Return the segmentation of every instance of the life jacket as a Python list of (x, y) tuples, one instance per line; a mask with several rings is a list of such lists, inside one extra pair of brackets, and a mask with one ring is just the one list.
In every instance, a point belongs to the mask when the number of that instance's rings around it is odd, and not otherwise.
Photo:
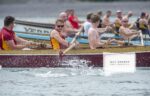
[(116, 21), (118, 22), (115, 22), (115, 26), (116, 32), (120, 33), (119, 32), (119, 29), (121, 25), (120, 22)]
[(138, 29), (143, 30), (148, 29), (148, 26), (145, 24), (140, 24), (139, 22), (140, 18), (138, 18), (136, 22), (136, 25)]
[[(15, 36), (15, 33), (12, 31), (6, 29), (6, 28), (4, 28), (1, 30), (1, 32), (0, 32), (0, 43), (1, 45), (0, 46), (2, 50), (12, 50), (12, 48), (11, 47), (9, 47), (9, 45), (7, 44), (7, 39), (9, 40), (8, 37), (4, 37), (10, 35), (10, 37), (9, 38), (11, 38), (11, 40), (13, 40), (16, 45), (17, 43), (14, 37)], [(7, 39), (6, 38), (7, 38)]]
[[(64, 48), (63, 45), (58, 42), (58, 40), (52, 37), (51, 39), (50, 37), (50, 42), (53, 49), (56, 50), (63, 49)], [(61, 38), (65, 39), (65, 37), (64, 37), (59, 34)]]
[(1, 34), (2, 38), (1, 36), (2, 40), (2, 49), (5, 50), (12, 50), (8, 45), (6, 41), (4, 39), (3, 33), (1, 33), (2, 35)]

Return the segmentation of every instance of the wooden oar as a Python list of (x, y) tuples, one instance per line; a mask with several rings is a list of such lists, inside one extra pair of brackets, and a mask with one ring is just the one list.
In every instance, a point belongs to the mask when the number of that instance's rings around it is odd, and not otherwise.
[(141, 46), (144, 46), (143, 35), (141, 31), (140, 32), (141, 42)]
[(63, 51), (62, 55), (63, 55), (73, 48), (73, 46), (74, 48), (76, 44), (75, 43), (75, 42), (71, 44), (68, 48)]
[(80, 35), (81, 31), (77, 32), (79, 33), (76, 33), (75, 37), (72, 39), (71, 44), (68, 48), (61, 52), (60, 51), (60, 55), (64, 55), (66, 53), (74, 47), (75, 47), (76, 43), (75, 45), (77, 37)]

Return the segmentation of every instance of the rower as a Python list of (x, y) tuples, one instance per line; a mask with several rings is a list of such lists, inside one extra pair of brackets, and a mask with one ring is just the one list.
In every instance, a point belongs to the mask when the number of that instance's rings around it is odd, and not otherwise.
[(128, 26), (130, 29), (134, 29), (135, 25), (135, 23), (132, 24), (132, 22), (130, 22), (130, 18), (133, 16), (133, 12), (132, 11), (128, 11), (127, 15), (123, 16), (123, 18), (128, 18), (129, 22), (128, 21)]
[(109, 9), (104, 16), (102, 21), (103, 25), (102, 27), (106, 28), (104, 27), (108, 26), (112, 26), (112, 25), (109, 19), (112, 13)]
[(137, 32), (136, 30), (136, 32), (128, 28), (128, 18), (124, 17), (122, 20), (122, 25), (119, 30), (119, 32), (120, 36), (124, 39), (122, 40), (129, 40), (129, 41), (136, 37), (140, 36), (140, 32)]
[(97, 13), (100, 19), (100, 24), (99, 22), (98, 28), (102, 28), (102, 19), (101, 19), (103, 14), (102, 11), (98, 11)]
[(121, 10), (117, 10), (116, 14), (117, 16), (114, 23), (115, 25), (115, 29), (117, 33), (119, 33), (119, 29), (121, 25), (122, 15), (122, 11)]
[(104, 30), (99, 30), (101, 29), (97, 28), (99, 24), (99, 19), (100, 19), (98, 15), (96, 14), (92, 14), (91, 19), (91, 21), (92, 25), (88, 31), (88, 38), (90, 49), (95, 49), (99, 47), (108, 47), (106, 46), (110, 43), (109, 40), (103, 41), (100, 39), (100, 35), (105, 32), (107, 31), (107, 27), (105, 28), (102, 29)]
[(31, 41), (26, 40), (17, 36), (14, 31), (13, 32), (15, 18), (11, 16), (6, 16), (4, 20), (4, 26), (0, 32), (0, 49), (5, 50), (10, 50), (21, 49), (32, 46), (32, 45), (36, 45), (36, 43)]
[(61, 12), (59, 15), (58, 19), (60, 19), (64, 21), (64, 32), (66, 32), (67, 36), (71, 36), (69, 37), (75, 36), (75, 33), (79, 32), (80, 29), (77, 29), (73, 28), (73, 27), (69, 21), (67, 15), (67, 13), (65, 12)]
[(71, 9), (70, 12), (70, 16), (68, 18), (69, 21), (73, 27), (73, 28), (78, 29), (81, 27), (80, 22), (78, 19), (78, 18), (75, 14), (75, 13), (74, 9)]
[(88, 31), (92, 25), (91, 22), (91, 15), (94, 13), (88, 13), (86, 19), (88, 19), (84, 22), (83, 26), (84, 30), (84, 35), (87, 35), (88, 33)]
[(139, 29), (140, 30), (141, 30), (143, 34), (148, 34), (150, 37), (150, 32), (148, 28), (148, 20), (146, 18), (146, 13), (144, 12), (142, 12), (140, 17), (137, 21), (137, 26)]
[(65, 21), (61, 19), (57, 19), (55, 25), (55, 29), (53, 29), (50, 33), (50, 42), (53, 49), (56, 50), (64, 49), (68, 47), (69, 47), (70, 43), (64, 39), (68, 36), (67, 35), (65, 31), (64, 32), (65, 25)]

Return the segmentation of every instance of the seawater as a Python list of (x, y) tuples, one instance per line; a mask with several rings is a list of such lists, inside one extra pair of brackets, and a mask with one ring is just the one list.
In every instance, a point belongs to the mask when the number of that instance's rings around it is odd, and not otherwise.
[(150, 68), (137, 68), (136, 72), (134, 73), (124, 73), (116, 74), (108, 76), (105, 76), (103, 71), (102, 68), (82, 67), (83, 68), (76, 67), (74, 68), (1, 68), (0, 71), (0, 96), (150, 96)]

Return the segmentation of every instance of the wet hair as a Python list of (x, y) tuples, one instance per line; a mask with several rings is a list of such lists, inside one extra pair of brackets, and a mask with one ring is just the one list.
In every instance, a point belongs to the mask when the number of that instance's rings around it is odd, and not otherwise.
[(90, 20), (93, 13), (88, 13), (86, 18), (89, 20), (89, 18)]
[(6, 16), (4, 20), (4, 26), (8, 26), (14, 22), (15, 20), (15, 18), (11, 16)]
[(111, 13), (111, 10), (108, 10), (106, 13), (109, 14), (107, 13)]
[(146, 15), (145, 11), (144, 13), (143, 11), (141, 14), (141, 17), (145, 17)]
[(92, 14), (91, 18), (91, 22), (94, 23), (98, 22), (100, 19), (98, 15), (96, 14)]
[(98, 15), (102, 15), (102, 11), (98, 11), (97, 13)]

